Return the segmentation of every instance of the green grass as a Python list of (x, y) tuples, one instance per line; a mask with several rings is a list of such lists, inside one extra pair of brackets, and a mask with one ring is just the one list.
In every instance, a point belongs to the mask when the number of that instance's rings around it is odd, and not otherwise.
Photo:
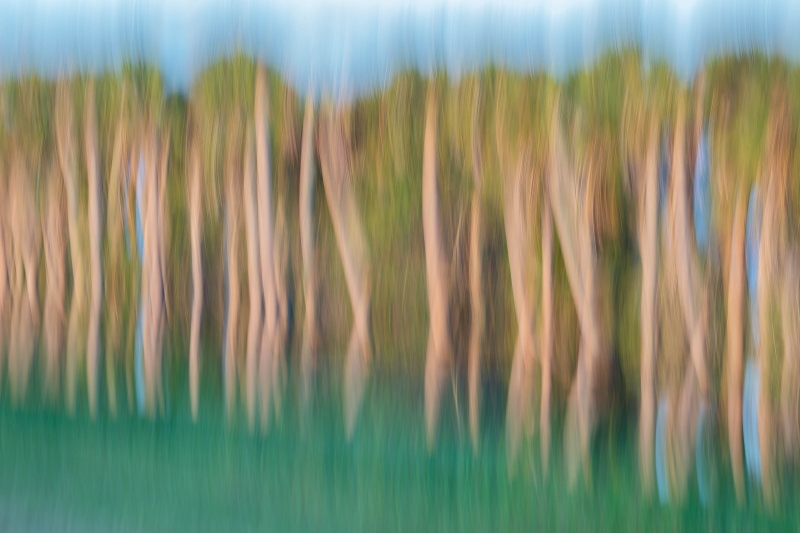
[(616, 419), (604, 423), (595, 440), (592, 483), (568, 490), (560, 447), (560, 424), (556, 423), (553, 460), (546, 480), (540, 471), (538, 446), (532, 444), (524, 452), (518, 475), (509, 481), (505, 460), (502, 417), (504, 392), (500, 383), (488, 386), (482, 451), (473, 456), (465, 426), (456, 424), (452, 403), (446, 406), (438, 447), (432, 454), (426, 453), (420, 384), (377, 377), (372, 382), (353, 442), (345, 442), (341, 409), (338, 366), (323, 364), (315, 404), (302, 426), (291, 389), (284, 417), (265, 437), (247, 434), (241, 420), (225, 423), (217, 377), (206, 372), (199, 422), (191, 424), (183, 369), (174, 375), (167, 417), (153, 422), (127, 415), (90, 421), (83, 409), (72, 419), (58, 411), (31, 404), (26, 410), (13, 409), (5, 399), (0, 408), (0, 529), (19, 531), (57, 530), (72, 531), (477, 531), (568, 530), (632, 531), (792, 529), (798, 520), (797, 487), (786, 484), (779, 514), (769, 514), (753, 494), (749, 505), (737, 509), (724, 456), (718, 456), (717, 492), (708, 508), (701, 507), (694, 490), (682, 506), (664, 507), (644, 498), (639, 487), (634, 431)]

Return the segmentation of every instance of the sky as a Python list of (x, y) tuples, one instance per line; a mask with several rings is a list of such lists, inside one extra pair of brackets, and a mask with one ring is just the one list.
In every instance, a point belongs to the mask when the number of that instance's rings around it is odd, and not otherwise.
[(92, 73), (120, 68), (124, 61), (144, 62), (160, 68), (167, 91), (188, 93), (197, 74), (211, 62), (241, 51), (274, 67), (298, 92), (347, 99), (388, 85), (395, 73), (412, 67), (425, 75), (442, 68), (454, 78), (492, 63), (519, 72), (547, 72), (558, 78), (589, 65), (605, 52), (636, 45), (648, 61), (666, 60), (683, 80), (690, 81), (704, 60), (726, 54), (741, 54), (754, 51), (780, 55), (792, 62), (800, 61), (800, 2), (791, 0), (235, 0), (221, 1), (199, 0), (0, 0), (0, 78), (11, 78), (33, 72), (48, 78), (77, 71)]

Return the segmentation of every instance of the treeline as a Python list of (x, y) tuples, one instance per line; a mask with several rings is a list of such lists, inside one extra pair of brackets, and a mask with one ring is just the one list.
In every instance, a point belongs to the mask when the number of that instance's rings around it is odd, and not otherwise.
[(242, 411), (249, 428), (265, 431), (282, 412), (287, 390), (298, 390), (302, 410), (308, 410), (325, 365), (343, 363), (345, 432), (352, 436), (370, 374), (420, 383), (429, 447), (435, 446), (442, 402), (465, 396), (472, 447), (480, 449), (483, 415), (496, 416), (481, 401), (488, 382), (507, 390), (505, 421), (510, 472), (522, 446), (538, 435), (544, 468), (549, 464), (553, 405), (566, 404), (565, 445), (572, 479), (589, 470), (592, 436), (605, 416), (637, 410), (643, 484), (666, 498), (683, 496), (693, 472), (704, 483), (697, 449), (717, 414), (727, 436), (738, 497), (745, 498), (745, 463), (773, 501), (779, 462), (796, 456), (800, 386), (798, 358), (797, 175), (798, 73), (779, 61), (757, 58), (725, 59), (706, 66), (691, 86), (679, 83), (663, 64), (644, 67), (635, 52), (607, 56), (590, 69), (558, 82), (544, 75), (523, 76), (492, 69), (453, 80), (407, 73), (391, 81), (381, 93), (353, 102), (299, 96), (266, 68), (242, 57), (214, 65), (197, 81), (190, 97), (164, 96), (156, 71), (130, 66), (111, 76), (62, 78), (53, 83), (30, 77), (2, 83), (0, 103), (0, 339), (11, 401), (24, 403), (32, 372), (41, 370), (44, 397), (74, 413), (85, 385), (92, 417), (106, 398), (110, 414), (126, 407), (154, 417), (165, 410), (164, 358), (188, 359), (191, 416), (201, 410), (200, 374), (219, 372), (229, 418)]

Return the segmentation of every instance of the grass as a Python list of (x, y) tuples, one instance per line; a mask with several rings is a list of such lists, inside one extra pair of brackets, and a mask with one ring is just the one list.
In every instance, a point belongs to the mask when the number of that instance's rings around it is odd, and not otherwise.
[(208, 372), (201, 400), (201, 417), (195, 425), (190, 422), (185, 381), (176, 376), (168, 417), (152, 422), (127, 415), (90, 422), (84, 409), (73, 418), (35, 403), (20, 411), (4, 400), (0, 409), (0, 527), (7, 530), (120, 531), (252, 531), (460, 531), (575, 530), (632, 531), (792, 529), (800, 518), (793, 502), (797, 487), (787, 482), (779, 514), (768, 513), (755, 495), (747, 506), (737, 509), (724, 456), (717, 456), (717, 490), (709, 507), (701, 506), (694, 490), (682, 506), (664, 507), (643, 497), (639, 486), (634, 430), (620, 418), (606, 422), (595, 440), (593, 482), (568, 489), (560, 447), (560, 424), (556, 423), (554, 452), (548, 479), (542, 477), (536, 444), (526, 447), (518, 474), (509, 481), (504, 454), (502, 403), (488, 401), (482, 451), (474, 457), (465, 428), (455, 424), (451, 401), (437, 450), (426, 453), (419, 383), (377, 378), (372, 384), (353, 443), (345, 442), (337, 373), (333, 365), (324, 365), (311, 417), (302, 425), (291, 394), (284, 417), (265, 437), (249, 435), (240, 420), (225, 424), (220, 391)]

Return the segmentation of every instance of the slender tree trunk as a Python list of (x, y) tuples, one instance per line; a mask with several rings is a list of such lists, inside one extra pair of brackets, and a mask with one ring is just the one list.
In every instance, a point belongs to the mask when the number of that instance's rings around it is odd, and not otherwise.
[(229, 420), (233, 417), (235, 407), (236, 391), (236, 372), (238, 317), (240, 298), (240, 284), (238, 267), (239, 227), (239, 209), (240, 187), (237, 176), (238, 142), (235, 135), (229, 135), (227, 148), (225, 176), (225, 206), (226, 260), (228, 303), (225, 338), (224, 364), (223, 368), (226, 404), (226, 409)]
[(35, 205), (30, 176), (22, 155), (17, 154), (12, 167), (12, 205), (10, 210), (15, 264), (14, 313), (12, 317), (12, 343), (9, 361), (9, 371), (11, 382), (12, 402), (21, 402), (26, 398), (34, 347), (35, 333), (38, 328), (39, 315), (37, 282), (38, 278), (39, 236)]
[(199, 407), (200, 349), (200, 331), (203, 302), (203, 277), (201, 255), (202, 218), (202, 184), (200, 150), (195, 139), (191, 147), (188, 195), (190, 238), (192, 269), (192, 309), (190, 339), (190, 359), (189, 363), (190, 379), (190, 399), (193, 422), (197, 420)]
[(158, 335), (156, 341), (157, 367), (156, 365), (157, 377), (156, 386), (158, 406), (163, 415), (167, 400), (164, 388), (163, 369), (163, 350), (166, 332), (170, 315), (170, 304), (168, 296), (169, 292), (168, 287), (167, 250), (169, 223), (167, 200), (167, 185), (170, 154), (170, 134), (168, 128), (165, 134), (161, 137), (156, 226), (157, 234), (157, 252), (158, 256), (157, 267), (156, 287), (157, 301), (157, 329)]
[(43, 217), (44, 246), (46, 274), (46, 290), (44, 316), (44, 338), (46, 359), (44, 376), (45, 396), (52, 401), (58, 398), (60, 377), (60, 359), (64, 342), (66, 275), (65, 262), (66, 246), (64, 200), (64, 187), (57, 170), (54, 166), (48, 176), (47, 189), (47, 210)]
[(108, 187), (106, 216), (107, 224), (106, 230), (108, 267), (105, 274), (106, 312), (106, 347), (105, 351), (106, 377), (110, 415), (115, 416), (117, 411), (117, 397), (116, 374), (117, 353), (120, 352), (124, 303), (123, 288), (125, 284), (123, 259), (124, 233), (124, 221), (123, 190), (125, 178), (124, 168), (127, 148), (126, 127), (122, 113), (120, 115), (112, 152), (110, 173), (107, 178)]
[(255, 173), (253, 159), (253, 134), (248, 127), (245, 149), (243, 196), (248, 265), (248, 279), (250, 306), (246, 352), (246, 397), (248, 426), (251, 431), (255, 428), (256, 414), (256, 385), (257, 357), (261, 342), (262, 314), (262, 288), (259, 255), (258, 221), (257, 217)]
[(771, 374), (772, 322), (770, 315), (776, 274), (773, 269), (777, 263), (776, 228), (775, 211), (780, 200), (776, 197), (775, 182), (768, 179), (765, 196), (758, 263), (758, 271), (757, 298), (759, 329), (758, 343), (756, 347), (756, 356), (758, 360), (760, 379), (757, 417), (762, 489), (768, 504), (772, 505), (776, 503), (773, 456), (773, 432), (771, 391), (767, 383)]
[(313, 385), (316, 351), (318, 344), (317, 274), (316, 265), (316, 245), (314, 231), (314, 203), (315, 185), (314, 162), (314, 127), (315, 116), (312, 96), (309, 92), (306, 99), (302, 139), (300, 171), (300, 205), (299, 214), (301, 249), (303, 264), (303, 274), (305, 321), (301, 355), (301, 403), (303, 411), (308, 408), (313, 390)]
[(88, 210), (91, 288), (89, 323), (87, 346), (87, 381), (90, 416), (94, 419), (97, 411), (99, 347), (100, 311), (101, 313), (103, 283), (102, 272), (101, 246), (100, 181), (97, 150), (94, 85), (90, 82), (87, 86), (84, 107), (84, 138), (88, 185)]
[(263, 292), (264, 312), (264, 324), (261, 343), (260, 359), (258, 364), (261, 419), (262, 431), (267, 429), (273, 408), (271, 401), (273, 397), (273, 370), (277, 354), (275, 350), (275, 335), (278, 317), (278, 307), (275, 284), (273, 251), (274, 247), (274, 221), (272, 209), (272, 187), (269, 126), (270, 122), (269, 109), (269, 96), (267, 72), (263, 65), (259, 65), (256, 76), (255, 101), (256, 153), (257, 178), (256, 191), (258, 206), (258, 221), (261, 281), (261, 288)]
[(345, 371), (344, 400), (345, 428), (348, 439), (352, 438), (365, 389), (371, 355), (370, 310), (369, 268), (366, 236), (358, 212), (354, 194), (350, 182), (350, 167), (348, 150), (345, 141), (341, 115), (334, 117), (330, 111), (321, 123), (320, 154), (324, 187), (339, 251), (343, 263), (345, 278), (354, 315), (354, 323), (348, 347)]
[(288, 336), (289, 319), (288, 270), (289, 239), (283, 203), (279, 198), (277, 202), (274, 247), (273, 253), (274, 261), (274, 272), (278, 313), (274, 337), (274, 353), (272, 373), (272, 380), (273, 402), (276, 419), (280, 419), (282, 408), (283, 389), (286, 378), (286, 370), (285, 359)]
[[(9, 220), (7, 216), (10, 206), (9, 189), (6, 176), (0, 174), (0, 384), (3, 380), (3, 372), (6, 361), (5, 356), (7, 352), (10, 332), (9, 323), (12, 304), (11, 284), (13, 277), (13, 251), (11, 247), (11, 240), (8, 233)], [(5, 168), (0, 168), (0, 172), (4, 172)]]
[(639, 202), (643, 209), (639, 219), (639, 247), (642, 265), (641, 330), (641, 359), (640, 364), (641, 394), (640, 417), (639, 424), (640, 464), (643, 486), (648, 494), (652, 492), (654, 483), (654, 446), (656, 382), (655, 378), (656, 366), (657, 329), (656, 306), (658, 231), (658, 198), (659, 192), (658, 169), (658, 150), (659, 142), (657, 126), (654, 120), (649, 133), (644, 171), (642, 192), (643, 200)]
[(673, 191), (672, 202), (671, 233), (674, 247), (678, 286), (678, 294), (683, 313), (684, 322), (690, 341), (690, 353), (701, 391), (705, 395), (708, 390), (708, 381), (705, 358), (705, 337), (702, 317), (696, 301), (696, 291), (701, 290), (696, 275), (697, 268), (693, 268), (693, 258), (690, 243), (689, 207), (688, 202), (690, 195), (689, 181), (686, 170), (686, 136), (685, 103), (681, 98), (678, 108), (675, 137), (673, 145), (672, 184)]
[(542, 199), (542, 225), (541, 229), (542, 249), (542, 335), (541, 363), (542, 383), (540, 411), (541, 453), (544, 476), (547, 476), (549, 465), (549, 454), (551, 438), (550, 410), (552, 382), (553, 324), (553, 290), (552, 257), (553, 251), (552, 220), (548, 198), (544, 195)]
[[(548, 175), (548, 191), (556, 227), (581, 330), (581, 340), (576, 375), (570, 395), (565, 446), (569, 458), (568, 475), (571, 485), (576, 480), (579, 461), (575, 460), (578, 452), (587, 480), (590, 472), (590, 445), (594, 422), (593, 385), (595, 361), (599, 354), (599, 329), (594, 307), (594, 291), (595, 261), (592, 240), (590, 209), (577, 210), (591, 204), (587, 201), (592, 188), (584, 183), (583, 198), (567, 156), (557, 112), (554, 112), (551, 123), (550, 160), (550, 171)], [(587, 181), (593, 181), (595, 169), (589, 167)], [(579, 444), (579, 451), (573, 447)]]
[(468, 370), (470, 429), (474, 454), (478, 453), (480, 446), (481, 377), (481, 356), (485, 322), (482, 283), (482, 260), (483, 248), (482, 223), (482, 199), (483, 173), (479, 123), (479, 103), (480, 95), (476, 92), (473, 105), (472, 128), (472, 166), (474, 185), (471, 202), (469, 274), (469, 284), (471, 311)]
[(796, 249), (792, 249), (785, 263), (785, 274), (783, 278), (783, 288), (781, 301), (782, 315), (783, 345), (784, 349), (781, 376), (781, 421), (784, 447), (787, 459), (791, 461), (796, 460), (798, 451), (798, 407), (800, 403), (800, 364), (796, 351), (800, 343), (800, 316), (798, 316), (798, 301), (800, 282), (800, 273), (798, 269), (798, 258)]
[(528, 154), (520, 154), (509, 185), (505, 191), (504, 214), (512, 290), (519, 330), (513, 357), (509, 386), (506, 416), (506, 434), (507, 460), (509, 475), (513, 474), (519, 449), (522, 442), (526, 427), (532, 427), (533, 415), (533, 392), (535, 345), (533, 322), (533, 301), (526, 273), (531, 254), (530, 225), (531, 220), (526, 214), (525, 181), (532, 178)]
[(56, 105), (56, 139), (59, 162), (64, 180), (67, 202), (67, 219), (73, 287), (68, 322), (67, 355), (66, 388), (66, 405), (69, 413), (74, 413), (75, 406), (79, 359), (82, 348), (80, 341), (80, 328), (85, 310), (85, 280), (83, 246), (81, 241), (78, 218), (79, 202), (77, 187), (77, 155), (75, 147), (73, 117), (69, 82), (61, 82), (57, 90)]
[(747, 196), (745, 190), (740, 190), (737, 195), (731, 239), (729, 275), (727, 295), (727, 323), (726, 327), (728, 370), (728, 433), (732, 467), (737, 500), (741, 506), (745, 499), (745, 486), (742, 432), (742, 402), (744, 338), (745, 278), (745, 235), (747, 212)]
[(437, 153), (438, 125), (438, 104), (434, 82), (430, 82), (427, 97), (422, 178), (422, 217), (426, 264), (426, 276), (430, 318), (430, 327), (426, 359), (425, 380), (425, 412), (428, 450), (432, 449), (435, 443), (439, 420), (441, 400), (445, 382), (451, 366), (452, 351), (449, 328), (449, 299), (450, 283), (448, 273), (448, 262), (446, 258), (442, 241), (437, 185), (438, 161)]

